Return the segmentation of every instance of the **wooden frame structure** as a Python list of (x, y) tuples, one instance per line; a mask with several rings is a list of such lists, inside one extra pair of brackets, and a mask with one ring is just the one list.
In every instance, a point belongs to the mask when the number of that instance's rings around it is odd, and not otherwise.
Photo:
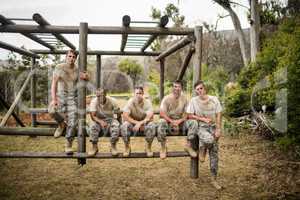
[[(82, 23), (78, 26), (58, 26), (52, 25), (39, 14), (37, 13), (33, 15), (32, 20), (38, 25), (19, 25), (13, 22), (13, 20), (0, 15), (0, 32), (5, 33), (19, 33), (40, 44), (49, 49), (47, 50), (25, 50), (0, 41), (0, 47), (12, 51), (31, 57), (32, 57), (32, 67), (30, 73), (2, 121), (0, 125), (0, 135), (16, 135), (39, 136), (53, 136), (54, 128), (38, 128), (37, 125), (50, 125), (54, 122), (39, 122), (36, 117), (37, 113), (45, 112), (45, 109), (35, 109), (36, 85), (36, 78), (34, 75), (34, 68), (36, 60), (40, 57), (39, 54), (65, 54), (66, 50), (58, 50), (53, 46), (51, 42), (53, 38), (72, 49), (77, 49), (74, 45), (60, 34), (79, 34), (79, 71), (86, 71), (87, 55), (96, 55), (96, 84), (98, 88), (101, 84), (101, 55), (108, 55), (137, 56), (149, 56), (156, 57), (156, 61), (160, 62), (160, 101), (164, 95), (164, 82), (165, 62), (167, 56), (184, 47), (190, 45), (189, 51), (185, 58), (178, 75), (178, 79), (182, 80), (189, 63), (194, 53), (193, 68), (194, 75), (193, 80), (194, 83), (201, 78), (202, 46), (202, 27), (198, 26), (194, 28), (167, 28), (168, 17), (163, 16), (159, 22), (155, 22), (157, 27), (132, 27), (131, 24), (138, 23), (152, 23), (154, 22), (131, 21), (130, 17), (125, 15), (122, 20), (122, 26), (118, 27), (114, 26), (88, 26), (88, 23)], [(78, 91), (78, 109), (85, 111), (79, 113), (78, 120), (78, 130), (77, 134), (78, 142), (78, 152), (70, 156), (63, 153), (12, 152), (4, 153), (0, 153), (0, 158), (73, 158), (78, 159), (78, 163), (82, 165), (86, 164), (86, 158), (122, 158), (121, 154), (115, 157), (108, 153), (99, 153), (94, 157), (88, 157), (86, 153), (86, 137), (87, 135), (85, 126), (86, 108), (86, 84), (83, 80)], [(8, 118), (12, 114), (18, 118), (13, 111), (19, 101), (24, 89), (30, 81), (31, 79), (31, 104), (32, 126), (37, 128), (14, 128), (4, 127)], [(88, 34), (118, 34), (122, 35), (120, 51), (115, 51), (87, 50), (88, 38)], [(163, 52), (157, 52), (145, 51), (159, 35), (179, 35), (184, 36), (181, 40)], [(198, 178), (198, 173), (199, 163), (198, 158), (191, 158), (190, 171), (191, 178)], [(180, 157), (189, 156), (186, 152), (168, 152), (167, 157)], [(147, 158), (146, 153), (132, 153), (129, 158)], [(125, 51), (126, 46), (131, 47), (140, 47), (140, 51)], [(193, 143), (193, 148), (198, 151), (198, 141), (196, 138)], [(159, 152), (154, 152), (154, 157), (159, 157)], [(46, 38), (43, 34), (47, 34)], [(22, 124), (22, 122), (17, 123)]]

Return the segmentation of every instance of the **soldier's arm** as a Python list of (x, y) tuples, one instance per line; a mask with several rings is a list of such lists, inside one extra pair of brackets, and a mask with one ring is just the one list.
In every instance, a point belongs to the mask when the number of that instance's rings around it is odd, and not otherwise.
[(103, 127), (105, 127), (107, 124), (105, 121), (97, 117), (96, 112), (91, 112), (90, 115), (92, 120), (99, 124)]
[(222, 116), (221, 112), (217, 113), (216, 114), (216, 126), (215, 137), (218, 138), (221, 136), (221, 122)]
[(52, 98), (51, 104), (53, 105), (57, 105), (58, 102), (57, 97), (57, 88), (59, 77), (54, 75), (53, 76), (51, 86), (51, 100)]
[(160, 110), (160, 117), (166, 120), (168, 123), (172, 123), (173, 120), (167, 115), (164, 111)]
[(152, 112), (154, 111), (150, 111), (148, 112), (147, 113), (147, 114), (144, 120), (143, 121), (142, 120), (143, 124), (149, 123), (147, 122), (152, 121), (154, 113)]
[(135, 125), (139, 123), (140, 121), (135, 120), (131, 117), (130, 117), (128, 112), (123, 112), (122, 117), (124, 121), (126, 121)]

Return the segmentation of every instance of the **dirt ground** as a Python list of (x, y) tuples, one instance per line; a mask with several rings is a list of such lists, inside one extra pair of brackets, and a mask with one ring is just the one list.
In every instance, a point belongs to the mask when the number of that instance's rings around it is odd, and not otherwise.
[[(30, 200), (51, 199), (63, 199), (67, 200), (82, 199), (142, 200), (163, 199), (171, 200), (184, 199), (188, 200), (199, 199), (222, 199), (226, 200), (243, 199), (247, 200), (256, 199), (300, 199), (300, 163), (289, 160), (269, 142), (252, 135), (240, 135), (234, 138), (225, 134), (220, 141), (219, 181), (224, 188), (220, 191), (216, 191), (209, 182), (210, 173), (208, 159), (200, 167), (200, 177), (192, 180), (189, 175), (190, 158), (168, 158), (162, 161), (158, 158), (142, 159), (88, 159), (87, 164), (82, 167), (78, 165), (76, 159), (69, 160), (55, 159), (0, 159), (0, 199), (26, 199)], [(40, 137), (32, 138), (25, 136), (0, 136), (0, 152), (16, 151), (63, 152), (64, 138), (55, 139), (51, 137)], [(168, 151), (182, 151), (185, 140), (184, 137), (169, 137), (168, 142)], [(132, 138), (132, 151), (139, 152), (144, 151), (144, 138)], [(100, 152), (109, 152), (109, 141), (107, 137), (100, 140)], [(155, 139), (154, 146), (154, 151), (159, 151), (159, 145)], [(123, 144), (119, 140), (118, 147), (119, 151), (123, 151)], [(90, 148), (89, 142), (86, 149)]]

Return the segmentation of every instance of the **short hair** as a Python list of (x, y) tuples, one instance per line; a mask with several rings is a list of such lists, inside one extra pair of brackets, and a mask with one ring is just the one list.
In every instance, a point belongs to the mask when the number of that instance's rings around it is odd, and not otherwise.
[(175, 84), (177, 84), (181, 86), (183, 89), (183, 82), (180, 80), (176, 80), (172, 83)]
[(107, 90), (101, 87), (97, 88), (96, 91), (99, 91), (101, 93), (106, 95), (107, 94)]
[(206, 85), (205, 84), (202, 80), (198, 80), (194, 85), (194, 89), (195, 88), (199, 85), (203, 85), (206, 90)]
[(142, 91), (143, 92), (144, 92), (144, 88), (141, 86), (136, 86), (135, 85), (134, 90), (138, 90), (137, 89)]
[(76, 59), (78, 55), (78, 54), (76, 50), (72, 49), (71, 49), (66, 52), (66, 56), (70, 53), (74, 55), (75, 55)]

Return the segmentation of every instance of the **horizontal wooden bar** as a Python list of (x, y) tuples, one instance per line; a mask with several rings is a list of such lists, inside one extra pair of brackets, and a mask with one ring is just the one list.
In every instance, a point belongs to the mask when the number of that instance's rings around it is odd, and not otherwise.
[[(39, 14), (37, 13), (35, 13), (32, 18), (35, 21), (40, 25), (42, 26), (49, 25), (51, 24)], [(75, 50), (76, 48), (73, 44), (60, 34), (56, 33), (53, 33), (54, 36), (63, 43), (67, 46), (70, 47), (70, 48)]]
[[(55, 128), (42, 128), (38, 127), (34, 128), (30, 127), (1, 127), (0, 130), (0, 135), (15, 136), (53, 136), (55, 131)], [(134, 137), (143, 137), (145, 133), (141, 132), (136, 132), (138, 133), (132, 133), (131, 136)], [(167, 136), (184, 136), (187, 134), (185, 133), (180, 132), (177, 134), (172, 134), (168, 133)], [(110, 135), (109, 133), (103, 136), (104, 137), (110, 137)]]
[(59, 124), (55, 121), (36, 121), (36, 125), (50, 125), (51, 126)]
[[(119, 51), (99, 51), (95, 50), (97, 51), (88, 51), (87, 54), (90, 55), (112, 55), (129, 56), (157, 56), (161, 53), (157, 52), (149, 52), (131, 51), (123, 51), (125, 52)], [(37, 54), (66, 54), (67, 50), (56, 50), (52, 51), (46, 50), (42, 50), (32, 49), (31, 51)]]
[[(125, 157), (124, 158), (123, 153), (118, 153), (118, 155), (113, 157), (111, 153), (98, 153), (94, 156), (89, 156), (85, 153), (80, 153), (74, 152), (74, 154), (70, 155), (68, 155), (62, 152), (51, 153), (47, 152), (0, 152), (0, 158), (30, 158), (55, 159), (76, 159), (80, 158), (95, 159), (117, 159), (138, 158), (148, 158), (145, 152), (132, 152), (129, 157)], [(189, 153), (182, 151), (176, 151), (172, 152), (167, 152), (167, 157), (189, 157)], [(149, 157), (152, 158), (157, 158), (161, 157), (159, 152), (153, 152), (153, 157)]]
[[(173, 27), (169, 28), (153, 27), (129, 27), (124, 30), (124, 27), (112, 26), (89, 26), (88, 30), (88, 34), (141, 34), (141, 35), (145, 34), (170, 35), (188, 35), (194, 33), (194, 29), (188, 28), (177, 28)], [(28, 25), (0, 25), (0, 32), (21, 33), (50, 33), (73, 34), (79, 34), (79, 26), (60, 26), (48, 25), (44, 26)]]
[(1, 48), (12, 51), (19, 53), (19, 54), (35, 58), (40, 58), (40, 56), (39, 56), (34, 53), (24, 49), (14, 46), (4, 42), (0, 41), (0, 48)]
[(162, 52), (156, 59), (156, 61), (158, 61), (164, 58), (178, 50), (182, 48), (188, 44), (193, 41), (193, 37), (186, 37), (184, 38), (183, 38), (179, 41), (173, 45), (168, 49)]

